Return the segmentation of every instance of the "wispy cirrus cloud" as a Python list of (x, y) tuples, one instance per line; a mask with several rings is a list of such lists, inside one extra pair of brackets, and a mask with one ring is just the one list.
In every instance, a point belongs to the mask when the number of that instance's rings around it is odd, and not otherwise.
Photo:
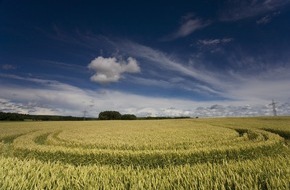
[(270, 22), (271, 22), (272, 18), (272, 16), (271, 18), (268, 14), (267, 16), (265, 16), (261, 18), (256, 21), (257, 24), (266, 24)]
[[(267, 57), (253, 57), (245, 55), (241, 57), (237, 57), (234, 59), (228, 60), (233, 66), (233, 68), (222, 72), (217, 73), (213, 70), (208, 70), (192, 67), (191, 67), (185, 62), (177, 61), (164, 53), (146, 46), (130, 42), (122, 45), (123, 49), (128, 53), (145, 59), (158, 64), (163, 70), (173, 71), (176, 77), (191, 77), (186, 80), (193, 82), (194, 86), (187, 85), (188, 88), (196, 87), (203, 91), (213, 92), (211, 93), (233, 100), (240, 100), (247, 101), (251, 103), (260, 102), (266, 102), (272, 99), (279, 99), (284, 101), (288, 101), (290, 92), (290, 89), (287, 84), (290, 80), (289, 75), (290, 69), (287, 63), (278, 63), (273, 66), (272, 61), (267, 59)], [(203, 44), (210, 45), (220, 43), (228, 43), (233, 39), (227, 38), (219, 40), (207, 41)], [(239, 65), (243, 68), (245, 67), (249, 69), (244, 71), (239, 69), (236, 73), (234, 69), (235, 65)]]
[(17, 69), (17, 67), (13, 65), (9, 64), (5, 64), (1, 66), (1, 69), (6, 70), (13, 70)]
[(233, 38), (223, 38), (221, 39), (218, 38), (214, 39), (208, 39), (198, 40), (197, 44), (199, 45), (206, 46), (214, 46), (222, 44), (225, 44), (230, 42), (233, 41)]
[[(276, 11), (285, 6), (286, 6), (290, 5), (290, 1), (288, 0), (248, 0), (250, 1), (238, 0), (234, 1), (228, 0), (225, 4), (224, 8), (221, 11), (219, 20), (224, 21), (235, 21), (248, 18), (259, 16), (268, 12), (272, 11)], [(266, 22), (267, 18), (265, 18)]]
[[(275, 70), (271, 65), (272, 60), (269, 60), (265, 57), (252, 57), (248, 55), (236, 56), (225, 61), (234, 67), (231, 69), (215, 72), (215, 69), (208, 69), (195, 67), (186, 62), (177, 59), (159, 50), (154, 49), (150, 47), (129, 41), (119, 41), (113, 45), (121, 49), (125, 53), (140, 59), (141, 63), (144, 62), (158, 68), (154, 68), (157, 69), (162, 70), (162, 73), (172, 73), (169, 75), (163, 75), (166, 77), (172, 78), (172, 76), (187, 79), (181, 83), (184, 83), (188, 89), (195, 89), (195, 92), (200, 91), (224, 98), (231, 100), (243, 101), (247, 101), (250, 103), (260, 102), (260, 103), (269, 101), (273, 98), (278, 98), (284, 101), (288, 101), (290, 92), (284, 89), (290, 79), (288, 75), (289, 67), (282, 65), (289, 65), (277, 62)], [(165, 85), (170, 86), (169, 84), (164, 82), (167, 78), (163, 78), (164, 81), (148, 79), (149, 81), (144, 79), (140, 80), (136, 79), (135, 82), (145, 83), (148, 82), (157, 85)], [(206, 41), (205, 44), (228, 43), (233, 39), (228, 38), (224, 38), (224, 40), (210, 41)], [(238, 73), (234, 71), (236, 66), (243, 69), (238, 69)], [(203, 64), (206, 64), (206, 60), (202, 60)], [(273, 93), (273, 91), (277, 92), (279, 91), (283, 93)], [(260, 86), (255, 89), (255, 85)]]
[(175, 40), (181, 38), (187, 37), (188, 36), (194, 32), (203, 28), (204, 28), (210, 24), (210, 22), (208, 21), (204, 21), (203, 19), (195, 17), (191, 14), (190, 14), (183, 17), (181, 24), (177, 30), (171, 34), (167, 36), (162, 39), (164, 41), (170, 41)]
[(76, 72), (76, 71), (79, 72), (87, 72), (86, 67), (84, 66), (73, 64), (71, 64), (63, 62), (51, 60), (37, 60), (37, 63), (48, 67), (55, 67), (53, 68), (68, 70)]
[[(235, 81), (231, 87), (227, 89), (227, 96), (237, 99), (243, 100), (247, 100), (249, 102), (259, 102), (268, 101), (272, 99), (278, 99), (282, 101), (288, 102), (290, 99), (290, 89), (287, 87), (290, 80), (289, 71), (290, 73), (290, 68), (289, 64), (290, 56), (285, 62), (280, 60), (270, 59), (271, 56), (257, 56), (259, 55), (252, 56), (245, 54), (239, 56), (235, 55), (227, 60), (238, 68), (235, 70), (228, 71), (229, 78), (235, 78)], [(275, 62), (275, 64), (272, 63)]]
[(156, 66), (165, 71), (171, 71), (177, 73), (180, 75), (187, 76), (200, 81), (213, 85), (222, 85), (219, 80), (218, 81), (215, 75), (217, 75), (216, 74), (206, 70), (202, 70), (195, 68), (192, 66), (190, 66), (186, 63), (173, 58), (165, 53), (147, 46), (130, 41), (123, 41), (115, 43), (116, 48), (117, 47), (126, 53), (133, 56), (144, 60), (151, 63), (151, 64)]
[(259, 25), (264, 25), (270, 23), (274, 18), (275, 17), (279, 15), (280, 13), (280, 11), (278, 11), (271, 14), (269, 14), (267, 15), (262, 17), (255, 22)]
[(212, 39), (201, 39), (196, 42), (196, 44), (191, 44), (192, 47), (197, 45), (197, 46), (199, 49), (201, 54), (205, 52), (216, 53), (224, 52), (224, 47), (235, 39), (231, 38), (214, 38)]
[(184, 79), (182, 77), (170, 78), (169, 80), (167, 76), (163, 76), (163, 79), (157, 78), (148, 78), (134, 77), (130, 77), (131, 81), (131, 83), (136, 84), (143, 86), (157, 87), (160, 89), (170, 89), (178, 91), (186, 91), (187, 93), (198, 94), (196, 93), (202, 94), (206, 96), (219, 95), (223, 95), (219, 91), (212, 88), (206, 85), (196, 83), (192, 83), (192, 81)]
[[(285, 102), (290, 102), (290, 96), (289, 98), (290, 91), (284, 86), (287, 86), (290, 79), (288, 75), (290, 68), (285, 65), (289, 64), (281, 64), (277, 62), (275, 70), (268, 62), (273, 62), (265, 57), (252, 57), (245, 54), (240, 57), (234, 56), (234, 59), (225, 60), (233, 67), (226, 70), (215, 72), (214, 68), (210, 69), (200, 68), (192, 66), (188, 63), (180, 60), (159, 50), (154, 49), (150, 47), (129, 41), (118, 41), (114, 45), (123, 51), (123, 53), (136, 57), (140, 60), (140, 64), (145, 63), (150, 66), (155, 67), (154, 70), (159, 70), (162, 74), (162, 80), (158, 75), (152, 76), (155, 78), (142, 78), (136, 77), (133, 81), (141, 85), (159, 86), (162, 88), (170, 88), (178, 90), (186, 90), (187, 93), (192, 93), (193, 96), (198, 93), (217, 98), (218, 97), (224, 99), (224, 100), (217, 103), (223, 105), (229, 103), (228, 105), (237, 105), (242, 106), (247, 104), (250, 105), (267, 105), (273, 98)], [(183, 79), (179, 85), (178, 80), (175, 84), (168, 81), (173, 77), (176, 78)], [(206, 41), (205, 44), (209, 45), (219, 43), (224, 40), (220, 40), (214, 41)], [(248, 111), (247, 114), (259, 115), (263, 112), (252, 112)], [(228, 43), (232, 40), (225, 38), (224, 43)], [(245, 69), (235, 70), (236, 65), (237, 66)], [(237, 115), (237, 110), (231, 114), (233, 115)], [(206, 64), (206, 60), (201, 60), (203, 64)], [(211, 111), (209, 115), (213, 114)], [(232, 115), (228, 113), (227, 115)]]

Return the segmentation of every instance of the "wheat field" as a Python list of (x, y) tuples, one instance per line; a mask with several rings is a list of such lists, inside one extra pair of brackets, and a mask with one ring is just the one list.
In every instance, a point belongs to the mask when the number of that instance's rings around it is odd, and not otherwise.
[(160, 120), (107, 121), (49, 122), (0, 122), (0, 189), (121, 189), (236, 189), (290, 189), (290, 151), (289, 147), (290, 129), (290, 117), (262, 117), (258, 118), (235, 118)]

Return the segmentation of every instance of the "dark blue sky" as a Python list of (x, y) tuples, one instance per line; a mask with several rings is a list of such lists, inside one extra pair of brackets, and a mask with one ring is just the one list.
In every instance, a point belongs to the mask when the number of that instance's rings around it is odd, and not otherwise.
[(0, 5), (0, 103), (2, 111), (7, 111), (37, 114), (81, 115), (85, 109), (92, 117), (102, 110), (117, 110), (124, 113), (134, 113), (138, 115), (189, 115), (212, 116), (267, 115), (271, 114), (270, 102), (274, 99), (278, 102), (278, 114), (289, 115), (290, 87), (290, 0), (238, 0), (212, 1), (208, 0), (192, 1), (73, 1), (1, 0)]

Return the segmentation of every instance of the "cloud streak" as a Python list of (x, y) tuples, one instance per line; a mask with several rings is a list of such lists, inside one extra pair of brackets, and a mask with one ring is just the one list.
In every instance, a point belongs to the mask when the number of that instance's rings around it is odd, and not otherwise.
[(116, 43), (115, 45), (124, 51), (128, 54), (132, 55), (139, 58), (149, 62), (154, 63), (161, 69), (178, 73), (180, 75), (187, 76), (200, 81), (205, 82), (212, 85), (222, 85), (218, 79), (217, 81), (216, 74), (209, 71), (201, 70), (198, 69), (191, 66), (186, 66), (186, 64), (175, 60), (170, 58), (165, 53), (143, 45), (129, 41), (123, 41), (120, 43)]
[(279, 15), (280, 13), (280, 11), (278, 11), (271, 14), (267, 14), (269, 15), (264, 16), (256, 21), (257, 24), (260, 25), (264, 25), (270, 23), (274, 18), (275, 17)]
[(268, 14), (267, 16), (265, 16), (256, 21), (256, 22), (258, 25), (261, 24), (266, 24), (270, 22), (271, 22), (272, 18), (272, 16), (271, 18)]
[(224, 38), (220, 39), (216, 38), (218, 39), (210, 39), (198, 40), (197, 44), (199, 45), (206, 46), (214, 46), (222, 44), (225, 44), (230, 42), (233, 41), (233, 38)]
[(170, 41), (175, 40), (181, 38), (187, 37), (188, 36), (194, 32), (203, 28), (204, 28), (210, 24), (210, 22), (206, 21), (203, 20), (199, 18), (195, 18), (191, 15), (189, 16), (183, 17), (182, 23), (181, 24), (177, 30), (173, 33), (168, 36), (167, 36), (162, 40), (166, 41)]
[(17, 69), (17, 67), (13, 65), (9, 64), (5, 64), (0, 67), (4, 70), (13, 70)]
[(290, 0), (254, 0), (246, 1), (242, 0), (232, 1), (228, 0), (230, 1), (227, 1), (225, 6), (226, 8), (221, 12), (220, 16), (220, 20), (223, 21), (235, 21), (258, 16), (264, 14), (271, 11), (275, 11), (281, 8), (290, 4)]

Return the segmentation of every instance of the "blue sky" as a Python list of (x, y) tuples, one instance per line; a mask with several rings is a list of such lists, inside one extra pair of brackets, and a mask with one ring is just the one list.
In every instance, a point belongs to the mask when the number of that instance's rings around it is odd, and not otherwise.
[(85, 1), (72, 0), (68, 1), (1, 0), (0, 8), (0, 111), (36, 114), (49, 114), (83, 116), (84, 110), (88, 116), (97, 116), (100, 111), (112, 110), (144, 116), (239, 116), (272, 115), (270, 104), (273, 98), (277, 103), (277, 111), (279, 115), (290, 115), (290, 0), (237, 0), (211, 1), (207, 0), (193, 1)]

